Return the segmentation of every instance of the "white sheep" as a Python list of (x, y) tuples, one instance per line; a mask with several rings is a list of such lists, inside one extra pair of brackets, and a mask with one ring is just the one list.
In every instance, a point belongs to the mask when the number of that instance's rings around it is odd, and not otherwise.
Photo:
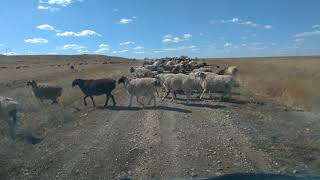
[(9, 131), (12, 138), (14, 138), (16, 133), (15, 132), (17, 120), (17, 114), (19, 110), (19, 103), (13, 99), (9, 97), (6, 97), (0, 96), (0, 118), (3, 119), (8, 123), (9, 127)]
[(195, 75), (200, 82), (201, 88), (202, 86), (203, 91), (200, 97), (200, 99), (202, 99), (204, 95), (204, 93), (209, 92), (209, 96), (211, 97), (211, 92), (222, 92), (223, 94), (221, 97), (221, 99), (228, 95), (228, 98), (232, 97), (231, 96), (231, 90), (235, 83), (233, 76), (229, 75), (218, 75), (212, 74), (206, 75), (205, 73), (201, 72), (197, 72), (196, 75)]
[(130, 100), (129, 107), (133, 106), (132, 105), (133, 96), (135, 96), (137, 100), (137, 102), (143, 106), (144, 108), (144, 104), (143, 103), (139, 101), (139, 97), (143, 96), (144, 97), (150, 98), (148, 104), (150, 104), (153, 98), (154, 102), (154, 107), (156, 107), (156, 97), (157, 89), (160, 85), (158, 80), (154, 78), (147, 78), (133, 79), (129, 80), (127, 77), (123, 76), (118, 80), (118, 84), (123, 83), (127, 91), (127, 92), (130, 96)]
[(54, 86), (45, 84), (39, 84), (34, 80), (30, 80), (32, 81), (28, 81), (27, 84), (28, 86), (32, 86), (33, 95), (38, 98), (39, 98), (42, 103), (44, 99), (47, 99), (52, 100), (52, 104), (57, 103), (58, 103), (57, 98), (61, 96), (62, 92), (62, 87), (58, 86)]
[(148, 77), (154, 77), (159, 73), (156, 71), (152, 71), (148, 69), (147, 69), (144, 67), (136, 67), (138, 68), (131, 67), (130, 69), (130, 73), (132, 73), (135, 77), (139, 78)]
[(164, 88), (165, 88), (166, 92), (165, 96), (163, 96), (162, 101), (168, 96), (170, 92), (172, 93), (172, 97), (171, 101), (176, 100), (175, 96), (175, 92), (181, 90), (179, 91), (183, 91), (186, 96), (187, 102), (188, 103), (189, 103), (191, 92), (199, 86), (199, 84), (195, 77), (196, 76), (181, 74), (173, 74), (164, 78), (165, 80), (163, 84)]
[(227, 67), (225, 71), (225, 75), (231, 75), (236, 76), (238, 73), (238, 68), (235, 66), (230, 66), (228, 67)]

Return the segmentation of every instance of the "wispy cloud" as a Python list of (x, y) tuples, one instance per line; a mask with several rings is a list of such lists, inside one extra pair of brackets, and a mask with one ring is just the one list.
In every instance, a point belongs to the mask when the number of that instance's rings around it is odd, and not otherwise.
[(141, 50), (145, 48), (141, 46), (137, 46), (132, 49), (134, 50)]
[(89, 52), (85, 46), (83, 46), (76, 44), (65, 44), (62, 49), (65, 50), (72, 50), (76, 51), (80, 54), (85, 54), (89, 53)]
[(120, 50), (118, 51), (112, 51), (113, 54), (118, 54), (127, 53), (129, 51), (127, 50)]
[(39, 10), (47, 10), (51, 12), (54, 12), (60, 10), (59, 6), (60, 7), (65, 7), (70, 5), (75, 2), (82, 2), (85, 0), (39, 0), (39, 4), (37, 8)]
[(42, 24), (40, 25), (39, 25), (35, 28), (42, 30), (49, 31), (53, 31), (57, 32), (59, 30), (57, 30), (52, 26), (48, 24)]
[(301, 38), (305, 37), (318, 36), (320, 35), (320, 30), (313, 30), (315, 31), (303, 32), (299, 33), (294, 35), (295, 38)]
[(183, 36), (181, 37), (176, 37), (178, 36), (174, 37), (173, 35), (169, 34), (163, 36), (162, 42), (165, 43), (178, 43), (184, 41), (190, 40), (192, 37), (192, 35), (188, 33), (187, 34), (183, 34)]
[(127, 41), (125, 42), (120, 43), (120, 46), (129, 45), (131, 45), (132, 43), (132, 45), (136, 43), (132, 41)]
[(135, 51), (132, 53), (137, 54), (145, 54), (147, 52), (141, 51)]
[(49, 6), (38, 5), (37, 8), (39, 10), (47, 10), (51, 12), (55, 12), (60, 10), (60, 8), (53, 7)]
[(116, 23), (119, 24), (123, 25), (128, 24), (133, 22), (133, 19), (129, 18), (123, 18), (121, 19)]
[(43, 44), (48, 43), (48, 40), (43, 38), (31, 38), (23, 40), (27, 43), (36, 44)]
[[(257, 23), (249, 20), (244, 20), (240, 18), (236, 17), (235, 17), (231, 19), (223, 19), (220, 21), (221, 23), (234, 24), (245, 26), (252, 27), (257, 27), (261, 26)], [(264, 29), (269, 30), (273, 29), (273, 26), (268, 24), (264, 25), (261, 25)], [(210, 24), (212, 24), (211, 22), (210, 20)]]
[(301, 42), (305, 40), (302, 38), (298, 38), (293, 40), (295, 41), (293, 42)]
[(63, 50), (74, 50), (87, 49), (85, 48), (87, 47), (76, 44), (66, 44), (63, 46)]
[(88, 37), (97, 36), (101, 37), (102, 35), (92, 30), (84, 30), (80, 32), (77, 32), (67, 31), (60, 33), (55, 34), (58, 36), (66, 37), (70, 36), (77, 37)]
[(7, 56), (11, 56), (20, 55), (18, 53), (14, 52), (6, 52), (4, 53), (1, 54)]
[(264, 28), (268, 30), (274, 29), (273, 28), (273, 26), (271, 25), (264, 25)]
[(234, 18), (226, 20), (221, 20), (221, 23), (231, 23), (235, 24), (248, 26), (253, 27), (257, 27), (258, 25), (258, 24), (251, 21), (245, 21), (239, 18)]
[(232, 43), (226, 42), (224, 45), (224, 47), (232, 47)]
[(96, 51), (95, 52), (99, 54), (105, 54), (110, 50), (110, 46), (107, 44), (100, 44), (99, 47), (100, 48)]
[(320, 29), (320, 25), (318, 24), (316, 24), (311, 27), (315, 29)]

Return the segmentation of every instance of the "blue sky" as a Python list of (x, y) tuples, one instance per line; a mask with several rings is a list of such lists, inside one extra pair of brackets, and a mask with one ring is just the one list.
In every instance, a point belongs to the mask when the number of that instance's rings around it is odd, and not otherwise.
[(0, 0), (0, 20), (2, 24), (0, 31), (0, 53), (9, 55), (16, 54), (79, 54), (86, 53), (139, 58), (148, 57), (157, 57), (186, 55), (194, 57), (224, 57), (303, 55), (320, 55), (320, 0), (270, 0), (266, 1), (246, 0), (103, 0)]

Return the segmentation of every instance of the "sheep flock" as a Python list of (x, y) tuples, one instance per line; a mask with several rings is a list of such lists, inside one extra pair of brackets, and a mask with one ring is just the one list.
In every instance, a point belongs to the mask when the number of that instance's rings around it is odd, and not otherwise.
[[(128, 94), (129, 100), (128, 106), (131, 107), (135, 96), (137, 102), (144, 107), (153, 101), (153, 107), (157, 106), (157, 97), (162, 103), (171, 93), (171, 101), (176, 101), (177, 94), (183, 94), (186, 98), (186, 102), (189, 103), (194, 94), (198, 94), (197, 99), (200, 101), (207, 94), (212, 99), (211, 93), (222, 93), (221, 100), (226, 99), (230, 99), (232, 87), (235, 87), (238, 72), (238, 68), (235, 66), (221, 67), (217, 65), (206, 65), (208, 64), (185, 56), (180, 57), (169, 57), (158, 59), (145, 59), (140, 67), (131, 67), (128, 71), (127, 76), (122, 76), (119, 80), (109, 79), (76, 79), (70, 83), (70, 86), (79, 88), (84, 95), (83, 102), (87, 107), (86, 97), (90, 97), (94, 108), (96, 105), (93, 96), (106, 95), (107, 98), (104, 107), (108, 106), (109, 97), (111, 97), (114, 106), (116, 106), (116, 102), (112, 93), (118, 83), (119, 88), (124, 88)], [(52, 85), (39, 83), (34, 80), (29, 80), (26, 85), (31, 86), (30, 89), (35, 98), (39, 99), (42, 104), (46, 100), (51, 100), (52, 104), (59, 104), (58, 99), (62, 94), (63, 88), (58, 85)], [(8, 123), (10, 134), (14, 139), (15, 131), (18, 118), (17, 114), (19, 111), (19, 102), (9, 97), (0, 96), (0, 117)], [(148, 99), (146, 104), (141, 98)], [(125, 86), (120, 86), (121, 83)]]

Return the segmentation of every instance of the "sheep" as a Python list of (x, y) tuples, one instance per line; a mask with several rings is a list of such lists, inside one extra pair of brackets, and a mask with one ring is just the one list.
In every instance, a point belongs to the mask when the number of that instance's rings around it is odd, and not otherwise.
[(193, 72), (213, 72), (213, 69), (209, 68), (205, 68), (201, 67), (203, 68), (195, 69), (194, 68)]
[(15, 132), (17, 120), (17, 114), (19, 110), (19, 103), (13, 99), (9, 97), (6, 97), (0, 96), (0, 117), (5, 120), (8, 124), (9, 126), (9, 130), (10, 134), (13, 139), (15, 138)]
[(52, 100), (52, 104), (57, 103), (58, 103), (57, 99), (61, 96), (62, 92), (62, 87), (58, 86), (53, 86), (45, 84), (39, 84), (34, 80), (32, 80), (27, 82), (27, 86), (32, 86), (33, 95), (38, 98), (42, 103), (44, 99), (47, 99)]
[(131, 67), (130, 69), (130, 73), (133, 73), (135, 77), (139, 78), (148, 77), (154, 77), (159, 73), (156, 71), (150, 71), (150, 70), (143, 67), (139, 67), (137, 68)]
[(160, 85), (159, 80), (155, 78), (149, 78), (133, 79), (129, 80), (128, 77), (124, 76), (123, 76), (118, 80), (118, 84), (123, 83), (125, 88), (126, 88), (127, 92), (130, 96), (130, 102), (128, 106), (131, 107), (132, 105), (133, 96), (135, 96), (137, 100), (137, 102), (143, 106), (144, 108), (144, 104), (143, 103), (139, 101), (139, 97), (142, 96), (150, 98), (148, 104), (150, 104), (153, 98), (154, 102), (154, 107), (156, 107), (156, 98), (155, 94), (157, 91), (157, 89)]
[(215, 75), (217, 74), (208, 75), (202, 72), (197, 72), (194, 76), (198, 79), (203, 90), (202, 95), (201, 93), (200, 99), (202, 99), (204, 95), (205, 92), (209, 91), (209, 95), (211, 98), (211, 92), (223, 92), (223, 94), (220, 99), (221, 101), (227, 94), (229, 99), (230, 97), (231, 99), (231, 90), (235, 83), (233, 76), (229, 75)]
[(108, 105), (109, 97), (111, 97), (113, 102), (113, 106), (116, 106), (116, 103), (114, 97), (111, 93), (115, 88), (116, 86), (116, 81), (112, 79), (98, 79), (94, 80), (90, 79), (90, 80), (79, 79), (75, 79), (72, 83), (72, 87), (78, 86), (85, 96), (83, 99), (85, 107), (86, 105), (87, 107), (86, 98), (89, 97), (90, 97), (94, 107), (96, 107), (93, 97), (94, 96), (99, 96), (105, 94), (106, 94), (107, 98), (104, 107), (105, 107)]
[(168, 96), (170, 92), (172, 93), (172, 97), (171, 101), (176, 100), (175, 96), (175, 92), (181, 90), (179, 91), (183, 91), (186, 96), (187, 102), (188, 104), (189, 102), (190, 96), (193, 90), (197, 88), (199, 85), (198, 81), (196, 80), (195, 76), (188, 75), (182, 74), (174, 74), (165, 78), (165, 80), (163, 84), (165, 88), (166, 92), (161, 101), (162, 101)]
[(225, 71), (225, 75), (231, 75), (236, 76), (238, 72), (238, 68), (235, 66), (230, 66), (228, 67), (227, 67)]

